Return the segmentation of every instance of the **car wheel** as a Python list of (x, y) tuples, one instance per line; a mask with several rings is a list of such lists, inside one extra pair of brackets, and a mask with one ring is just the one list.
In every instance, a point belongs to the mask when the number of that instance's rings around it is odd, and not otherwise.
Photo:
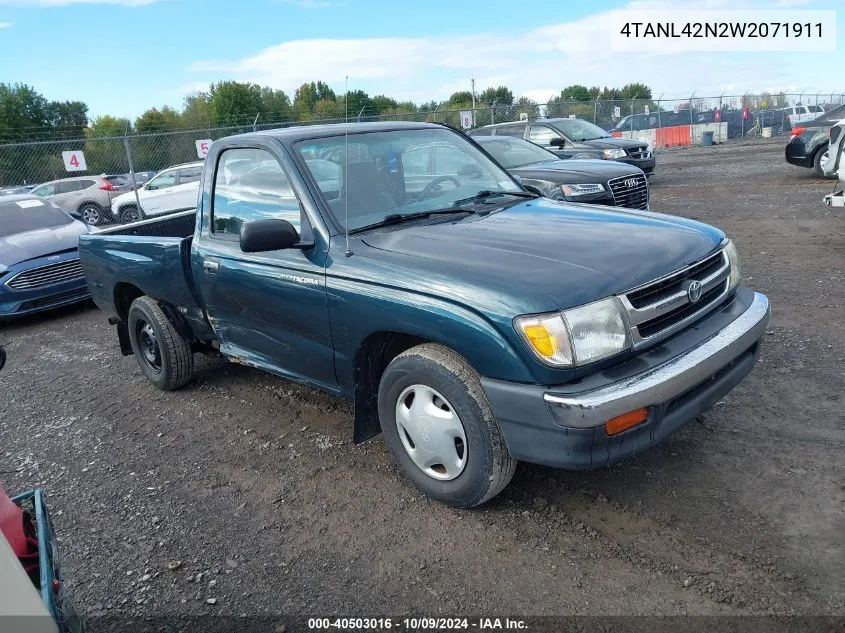
[(829, 160), (829, 149), (826, 147), (818, 150), (814, 157), (814, 169), (817, 175), (824, 178), (832, 178), (836, 175), (827, 176), (824, 172), (825, 163)]
[(400, 472), (423, 493), (439, 501), (457, 507), (472, 507), (483, 503), (495, 496), (511, 481), (517, 462), (509, 455), (503, 436), (482, 388), (478, 374), (460, 355), (445, 347), (435, 344), (424, 344), (405, 351), (392, 360), (384, 372), (379, 385), (378, 406), (382, 431)]
[(125, 224), (126, 223), (135, 222), (141, 219), (138, 209), (135, 205), (129, 205), (124, 207), (120, 214), (120, 222)]
[(136, 359), (145, 376), (159, 389), (168, 391), (180, 388), (189, 382), (193, 375), (194, 363), (193, 354), (190, 343), (181, 336), (155, 300), (143, 295), (132, 302), (128, 315), (128, 326), (130, 341)]
[(98, 205), (94, 203), (86, 203), (79, 208), (78, 211), (83, 222), (92, 226), (96, 226), (105, 223), (105, 214), (102, 208)]

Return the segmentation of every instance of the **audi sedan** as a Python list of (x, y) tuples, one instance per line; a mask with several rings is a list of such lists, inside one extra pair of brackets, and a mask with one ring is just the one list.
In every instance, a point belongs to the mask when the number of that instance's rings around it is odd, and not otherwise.
[(29, 194), (0, 197), (0, 321), (86, 300), (91, 296), (79, 262), (78, 249), (79, 235), (90, 232), (88, 226), (46, 199)]
[(553, 199), (647, 210), (649, 206), (649, 190), (647, 178), (642, 170), (635, 166), (613, 161), (582, 159), (560, 159), (557, 155), (523, 139), (492, 136), (472, 137), (508, 171), (519, 179), (523, 187), (540, 195)]

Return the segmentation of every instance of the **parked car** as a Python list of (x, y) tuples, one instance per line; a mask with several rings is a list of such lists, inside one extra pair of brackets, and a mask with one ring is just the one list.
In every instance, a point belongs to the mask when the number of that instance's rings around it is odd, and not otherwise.
[(0, 320), (24, 315), (88, 299), (90, 295), (79, 263), (78, 236), (89, 233), (89, 228), (49, 200), (30, 194), (0, 197)]
[[(192, 380), (194, 352), (213, 349), (232, 360), (306, 383), (355, 401), (354, 439), (359, 443), (382, 432), (401, 472), (426, 495), (455, 506), (475, 506), (495, 496), (511, 480), (517, 460), (573, 469), (596, 468), (648, 449), (732, 390), (754, 367), (769, 317), (768, 298), (740, 285), (738, 252), (722, 230), (680, 217), (549, 200), (527, 191), (462, 132), (427, 123), (384, 122), (291, 127), (220, 139), (211, 145), (203, 174), (198, 209), (80, 237), (80, 259), (94, 299), (115, 324), (122, 354), (134, 354), (145, 377), (161, 390), (177, 389)], [(314, 177), (304, 157), (323, 157), (346, 145), (355, 160), (342, 165), (342, 179)], [(447, 166), (424, 171), (417, 155), (406, 164), (406, 153), (424, 146), (452, 147)], [(247, 160), (255, 167), (227, 180), (226, 165)]]
[(824, 201), (828, 206), (845, 207), (845, 157), (842, 156), (845, 151), (845, 118), (844, 118), (831, 127), (829, 134), (829, 157), (824, 166), (824, 172), (826, 176), (839, 179), (838, 190), (836, 189), (831, 193), (825, 196)]
[(17, 187), (8, 187), (0, 188), (0, 196), (16, 195), (21, 194), (28, 193), (31, 189), (22, 185)]
[(111, 221), (110, 211), (112, 199), (119, 193), (119, 189), (108, 178), (101, 176), (83, 176), (56, 180), (42, 184), (32, 190), (34, 195), (49, 199), (56, 205), (69, 212), (73, 211), (79, 213), (85, 223), (94, 226), (106, 224)]
[[(141, 219), (182, 210), (196, 208), (200, 178), (203, 162), (195, 162), (175, 166), (164, 170), (136, 190), (121, 194), (113, 200), (111, 208), (113, 217), (123, 223), (137, 221)], [(140, 200), (142, 214), (138, 210), (138, 200)]]
[(636, 166), (650, 176), (655, 170), (655, 156), (647, 145), (641, 141), (614, 137), (601, 128), (587, 121), (567, 118), (550, 118), (531, 121), (521, 121), (489, 125), (472, 130), (468, 133), (473, 137), (494, 136), (506, 136), (523, 138), (544, 148), (563, 158), (596, 159), (615, 160)]
[(523, 187), (540, 195), (553, 199), (641, 209), (648, 209), (649, 203), (648, 181), (642, 170), (634, 166), (612, 161), (571, 159), (563, 160), (551, 152), (522, 139), (494, 136), (488, 137), (482, 136), (474, 139), (506, 169), (514, 176), (518, 176)]
[(825, 167), (829, 154), (829, 134), (831, 129), (841, 118), (845, 117), (845, 105), (840, 105), (830, 111), (820, 118), (802, 123), (792, 128), (792, 135), (785, 148), (785, 159), (787, 163), (797, 166), (816, 170), (816, 174), (822, 177), (826, 176)]
[(793, 127), (797, 124), (807, 122), (818, 118), (825, 114), (824, 108), (819, 105), (811, 105), (807, 106), (798, 104), (800, 105), (790, 106), (782, 108), (783, 117), (788, 121), (789, 125)]

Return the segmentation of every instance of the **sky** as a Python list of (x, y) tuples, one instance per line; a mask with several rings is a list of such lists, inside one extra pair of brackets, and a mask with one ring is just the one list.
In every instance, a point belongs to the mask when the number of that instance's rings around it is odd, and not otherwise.
[(838, 0), (615, 0), (520, 2), (513, 0), (427, 0), (423, 3), (389, 0), (0, 0), (0, 82), (31, 84), (48, 99), (85, 101), (92, 117), (107, 114), (134, 118), (149, 107), (168, 105), (179, 108), (185, 96), (221, 79), (249, 81), (285, 90), (292, 97), (297, 86), (306, 81), (322, 80), (341, 93), (348, 75), (349, 88), (416, 102), (447, 99), (455, 91), (468, 89), (474, 76), (478, 92), (489, 86), (507, 85), (516, 94), (543, 102), (569, 84), (620, 86), (630, 82), (643, 82), (664, 98), (760, 92), (845, 92), (843, 8), (837, 16), (837, 52), (749, 53), (620, 53), (609, 50), (611, 9), (678, 8), (742, 8), (837, 9)]

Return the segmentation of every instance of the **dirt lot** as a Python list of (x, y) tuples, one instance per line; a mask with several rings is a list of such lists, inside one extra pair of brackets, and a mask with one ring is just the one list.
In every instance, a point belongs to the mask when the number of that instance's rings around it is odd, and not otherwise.
[(782, 142), (694, 149), (660, 154), (652, 208), (714, 223), (734, 238), (743, 260), (745, 282), (768, 295), (774, 311), (761, 364), (744, 383), (710, 411), (661, 446), (631, 461), (595, 472), (575, 473), (521, 465), (510, 487), (493, 502), (472, 511), (453, 510), (421, 497), (400, 479), (380, 438), (357, 447), (351, 444), (351, 411), (344, 402), (240, 366), (203, 360), (198, 380), (179, 393), (159, 393), (143, 379), (134, 359), (120, 357), (113, 330), (90, 305), (1, 327), (0, 337), (10, 359), (0, 376), (0, 470), (10, 492), (43, 486), (53, 507), (74, 602), (86, 614), (272, 614), (346, 615), (425, 614), (845, 614), (845, 401), (845, 215), (820, 201), (833, 185), (783, 163)]

